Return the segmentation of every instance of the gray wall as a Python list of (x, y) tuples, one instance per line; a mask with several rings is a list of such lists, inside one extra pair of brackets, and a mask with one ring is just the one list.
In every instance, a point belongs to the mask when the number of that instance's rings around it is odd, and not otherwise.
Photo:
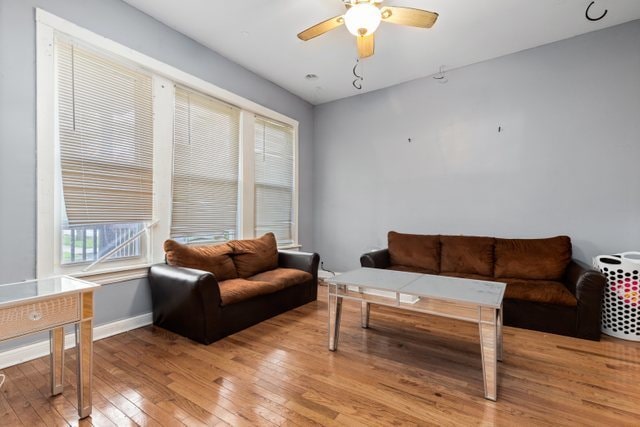
[[(312, 247), (312, 156), (313, 110), (311, 105), (274, 84), (258, 76), (118, 0), (0, 0), (0, 237), (0, 283), (29, 279), (35, 277), (36, 253), (36, 128), (35, 41), (35, 7), (39, 7), (72, 22), (279, 112), (300, 121), (300, 242), (306, 248)], [(97, 324), (151, 311), (146, 281), (134, 281), (123, 284), (106, 286), (96, 297)]]
[(385, 246), (387, 230), (421, 233), (533, 237), (566, 234), (573, 238), (575, 257), (588, 262), (597, 254), (640, 249), (640, 20), (452, 71), (446, 84), (425, 78), (363, 95), (324, 104), (315, 108), (314, 158), (314, 243), (329, 268), (344, 270), (358, 266), (361, 252)]

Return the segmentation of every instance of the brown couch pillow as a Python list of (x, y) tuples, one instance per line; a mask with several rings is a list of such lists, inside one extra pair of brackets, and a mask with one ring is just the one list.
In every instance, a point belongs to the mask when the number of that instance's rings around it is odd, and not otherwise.
[(218, 281), (222, 281), (230, 279), (234, 279), (238, 277), (235, 267), (231, 257), (233, 250), (228, 244), (195, 246), (191, 246), (183, 245), (173, 240), (166, 240), (164, 243), (164, 248), (166, 255), (166, 260), (169, 265), (197, 269), (213, 273)]
[(474, 274), (485, 276), (493, 276), (494, 264), (494, 251), (495, 239), (490, 237), (460, 236), (440, 236), (441, 248), (441, 272)]
[(235, 240), (228, 243), (233, 249), (233, 260), (239, 277), (246, 278), (265, 271), (274, 269), (278, 267), (278, 253), (276, 239), (273, 233), (268, 233), (259, 238), (247, 240)]
[(392, 231), (388, 233), (388, 247), (391, 264), (426, 269), (436, 273), (440, 271), (440, 241), (438, 235), (426, 235), (404, 234)]
[(571, 242), (569, 236), (558, 236), (553, 238), (539, 239), (496, 239), (495, 253), (496, 257), (495, 270), (495, 277), (541, 280), (560, 280), (564, 274), (567, 266), (571, 260), (572, 252)]

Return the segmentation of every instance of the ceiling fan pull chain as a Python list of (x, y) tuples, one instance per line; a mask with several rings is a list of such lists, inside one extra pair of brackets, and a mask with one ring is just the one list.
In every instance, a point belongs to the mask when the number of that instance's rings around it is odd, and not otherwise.
[(443, 84), (448, 82), (448, 80), (447, 76), (445, 72), (445, 66), (441, 65), (439, 69), (439, 72), (432, 77), (436, 80), (440, 83), (444, 83)]
[(353, 75), (355, 78), (352, 83), (352, 84), (357, 90), (361, 90), (362, 86), (361, 82), (364, 80), (363, 76), (358, 74), (357, 69), (358, 65), (360, 65), (360, 63), (359, 59), (356, 59), (356, 62), (353, 68)]
[(590, 11), (591, 7), (595, 4), (595, 1), (591, 1), (591, 2), (587, 7), (585, 14), (586, 19), (593, 22), (598, 21), (602, 19), (607, 15), (609, 9), (605, 9), (603, 13), (599, 16), (597, 17), (593, 17), (590, 15)]

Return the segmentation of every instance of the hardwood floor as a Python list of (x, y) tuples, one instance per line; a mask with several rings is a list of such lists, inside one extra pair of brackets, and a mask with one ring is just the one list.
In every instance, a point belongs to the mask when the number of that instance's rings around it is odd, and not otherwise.
[(8, 376), (0, 394), (0, 425), (165, 425), (169, 426), (224, 425), (492, 425), (640, 425), (640, 344), (605, 337), (599, 343), (504, 327), (504, 360), (499, 367), (498, 402), (484, 400), (477, 325), (371, 306), (371, 329), (360, 329), (359, 305), (345, 300), (339, 349), (335, 354), (327, 350), (326, 288), (320, 287), (320, 300), (270, 320), (206, 347), (155, 327), (146, 327), (96, 342), (94, 364), (93, 415), (78, 422), (75, 391), (75, 350), (68, 350), (66, 357), (64, 395), (49, 398), (49, 358), (39, 359), (2, 370)]

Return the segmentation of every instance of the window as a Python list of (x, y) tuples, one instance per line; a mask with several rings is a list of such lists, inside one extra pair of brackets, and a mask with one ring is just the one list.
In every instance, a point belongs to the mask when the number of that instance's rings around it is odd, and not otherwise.
[(294, 223), (294, 153), (293, 149), (294, 137), (294, 131), (292, 127), (261, 117), (256, 117), (255, 122), (255, 235), (261, 235), (267, 232), (273, 232), (276, 236), (279, 245), (290, 245), (294, 243), (293, 229)]
[(62, 198), (61, 208), (62, 228), (60, 259), (60, 265), (93, 262), (113, 251), (108, 261), (126, 258), (138, 258), (146, 256), (139, 232), (152, 219), (152, 176), (153, 150), (151, 77), (63, 39), (57, 38), (55, 45), (57, 80), (57, 131), (60, 173), (58, 177)]
[(101, 283), (145, 276), (149, 265), (164, 260), (163, 241), (172, 238), (188, 243), (215, 242), (254, 237), (270, 231), (274, 232), (281, 247), (297, 246), (297, 187), (296, 164), (298, 125), (296, 121), (45, 12), (37, 8), (37, 138), (38, 186), (37, 277), (65, 274), (88, 276)]
[(173, 198), (171, 232), (171, 237), (187, 242), (211, 242), (232, 240), (238, 236), (238, 200), (240, 128), (239, 110), (210, 97), (182, 87), (176, 87), (175, 92), (173, 170)]

